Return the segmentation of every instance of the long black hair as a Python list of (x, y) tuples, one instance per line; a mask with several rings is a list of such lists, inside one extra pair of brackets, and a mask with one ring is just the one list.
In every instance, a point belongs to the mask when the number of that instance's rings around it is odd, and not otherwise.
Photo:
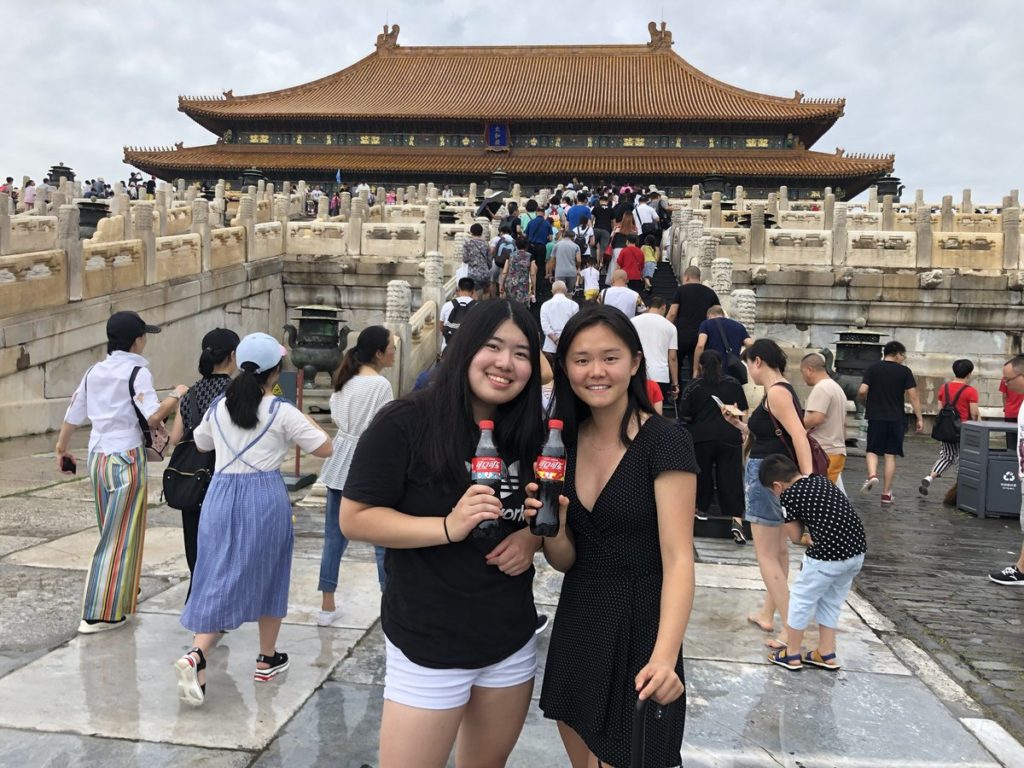
[(377, 352), (386, 353), (391, 337), (391, 333), (385, 326), (374, 325), (361, 330), (355, 345), (347, 350), (333, 376), (334, 391), (340, 391), (350, 379), (357, 374), (361, 365), (372, 363)]
[(700, 378), (707, 383), (712, 385), (716, 385), (720, 383), (722, 379), (722, 361), (719, 351), (708, 349), (701, 354), (699, 361), (701, 375)]
[(240, 365), (240, 373), (230, 383), (225, 394), (225, 403), (232, 422), (242, 429), (252, 429), (258, 425), (258, 410), (264, 395), (264, 388), (271, 375), (279, 371), (281, 366), (280, 361), (276, 366), (261, 373), (256, 373), (257, 363), (247, 361)]
[[(589, 305), (569, 319), (560, 336), (556, 352), (555, 381), (554, 393), (556, 414), (564, 423), (563, 438), (567, 444), (575, 445), (580, 425), (591, 416), (591, 408), (573, 391), (566, 372), (568, 351), (576, 335), (585, 330), (599, 324), (607, 326), (625, 345), (633, 358), (642, 353), (641, 341), (633, 323), (619, 309), (606, 305)], [(620, 441), (627, 446), (632, 442), (629, 433), (630, 423), (633, 419), (640, 427), (642, 414), (657, 415), (648, 395), (646, 365), (640, 365), (630, 381), (627, 392), (628, 400), (620, 427)]]
[(446, 349), (436, 376), (429, 387), (411, 394), (408, 399), (420, 412), (424, 425), (423, 433), (418, 436), (425, 465), (421, 471), (436, 476), (454, 487), (468, 481), (466, 463), (472, 454), (480, 435), (473, 411), (473, 398), (468, 375), (469, 366), (475, 356), (505, 321), (511, 320), (525, 335), (529, 344), (530, 377), (522, 392), (512, 401), (498, 406), (494, 417), (496, 446), (507, 460), (520, 462), (520, 483), (529, 482), (533, 475), (532, 466), (542, 446), (544, 434), (542, 416), (540, 373), (540, 328), (530, 312), (520, 304), (503, 298), (475, 302)]
[[(227, 329), (217, 329), (204, 337), (204, 345), (198, 362), (198, 371), (204, 378), (212, 376), (214, 368), (228, 360), (239, 344), (240, 340), (237, 334)], [(205, 342), (210, 342), (209, 347)]]

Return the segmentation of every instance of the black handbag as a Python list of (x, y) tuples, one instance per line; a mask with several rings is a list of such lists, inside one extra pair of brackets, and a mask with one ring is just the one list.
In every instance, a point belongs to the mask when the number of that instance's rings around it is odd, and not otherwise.
[(182, 439), (175, 447), (167, 467), (163, 473), (163, 493), (166, 503), (172, 508), (180, 510), (200, 510), (214, 471), (216, 458), (213, 452), (200, 452), (194, 442), (194, 430), (202, 418), (195, 396), (188, 399), (189, 417), (192, 427), (183, 435)]
[(944, 404), (936, 416), (931, 434), (933, 439), (946, 443), (959, 443), (961, 431), (961, 418), (956, 408), (956, 403), (966, 388), (966, 384), (960, 388), (950, 401), (949, 386), (947, 382), (944, 386)]
[(726, 352), (725, 360), (723, 362), (723, 369), (726, 373), (734, 378), (742, 385), (748, 383), (748, 373), (744, 364), (737, 354), (734, 353), (732, 348), (729, 343), (722, 327), (722, 323), (716, 321), (712, 321), (718, 332)]

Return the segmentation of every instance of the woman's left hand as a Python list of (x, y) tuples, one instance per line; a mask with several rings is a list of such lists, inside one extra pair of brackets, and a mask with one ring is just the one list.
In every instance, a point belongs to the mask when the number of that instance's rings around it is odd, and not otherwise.
[(667, 705), (675, 701), (683, 694), (685, 687), (676, 672), (673, 664), (652, 660), (638, 673), (635, 679), (636, 689), (641, 700), (650, 699), (661, 705)]
[(487, 564), (497, 567), (501, 572), (509, 576), (517, 576), (525, 572), (534, 564), (534, 553), (539, 549), (539, 538), (530, 533), (529, 528), (523, 528), (507, 537), (494, 548), (486, 557)]

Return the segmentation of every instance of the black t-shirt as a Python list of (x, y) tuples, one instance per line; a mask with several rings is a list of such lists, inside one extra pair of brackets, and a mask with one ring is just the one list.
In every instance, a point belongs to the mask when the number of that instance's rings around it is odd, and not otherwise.
[[(525, 645), (535, 629), (537, 615), (532, 595), (534, 568), (512, 578), (484, 561), (497, 542), (470, 538), (454, 544), (411, 549), (387, 548), (385, 564), (389, 580), (382, 599), (382, 627), (387, 638), (415, 663), (429, 668), (480, 668), (499, 662)], [(345, 485), (344, 496), (356, 502), (388, 507), (416, 517), (445, 517), (470, 485), (468, 462), (465, 483), (459, 487), (449, 487), (425, 472), (420, 448), (424, 424), (416, 406), (403, 400), (385, 407), (359, 440)], [(526, 526), (524, 511), (525, 494), (519, 486), (517, 461), (506, 468), (501, 490), (503, 505), (503, 537)]]
[(592, 226), (596, 229), (602, 229), (610, 233), (612, 227), (612, 207), (596, 205), (592, 210)]
[[(788, 443), (776, 434), (776, 426), (771, 414), (768, 410), (768, 392), (759, 406), (755, 408), (748, 420), (748, 426), (753, 440), (750, 452), (750, 458), (764, 458), (773, 454), (780, 454), (792, 457), (793, 453)], [(791, 385), (786, 381), (778, 384), (788, 390), (792, 396), (794, 406), (802, 419), (802, 410), (797, 396)], [(785, 429), (780, 422), (779, 427), (785, 435)]]
[(911, 370), (906, 366), (894, 361), (882, 360), (871, 365), (865, 370), (862, 381), (869, 387), (866, 400), (866, 416), (868, 420), (875, 421), (901, 422), (905, 420), (904, 398), (906, 390), (916, 387), (916, 382)]
[(718, 405), (711, 397), (718, 396), (724, 404), (734, 404), (744, 412), (748, 406), (742, 386), (733, 378), (725, 377), (716, 384), (711, 384), (702, 378), (695, 379), (684, 390), (678, 408), (679, 418), (686, 420), (694, 443), (708, 442), (713, 441), (736, 446), (742, 443), (742, 433), (724, 418)]
[(707, 319), (707, 312), (710, 307), (721, 304), (719, 298), (714, 290), (700, 283), (692, 283), (678, 286), (671, 303), (679, 306), (675, 321), (678, 333), (678, 348), (680, 356), (692, 355), (697, 343), (700, 324)]
[(847, 497), (826, 476), (812, 475), (797, 481), (780, 495), (786, 521), (800, 521), (805, 525), (813, 543), (806, 551), (807, 557), (821, 561), (837, 561), (846, 560), (866, 552), (866, 538), (863, 526)]

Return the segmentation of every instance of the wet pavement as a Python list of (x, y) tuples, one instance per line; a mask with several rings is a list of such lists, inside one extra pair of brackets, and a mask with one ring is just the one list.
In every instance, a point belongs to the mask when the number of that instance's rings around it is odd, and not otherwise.
[[(341, 569), (340, 617), (331, 628), (315, 626), (323, 512), (314, 506), (296, 507), (296, 545), (291, 593), (280, 645), (292, 655), (291, 669), (270, 684), (252, 682), (256, 629), (248, 625), (226, 635), (210, 659), (207, 703), (199, 710), (179, 705), (171, 664), (191, 643), (178, 621), (187, 578), (177, 513), (159, 505), (158, 491), (151, 492), (139, 612), (124, 629), (93, 636), (76, 635), (85, 568), (96, 538), (88, 484), (81, 480), (65, 482), (51, 470), (50, 437), (0, 443), (0, 675), (0, 766), (352, 766), (375, 765), (383, 679), (383, 641), (372, 547), (353, 544)], [(1024, 590), (1003, 589), (984, 580), (987, 571), (1013, 561), (1021, 539), (1016, 520), (981, 520), (940, 507), (943, 480), (927, 501), (914, 498), (920, 472), (932, 460), (932, 444), (912, 443), (896, 487), (897, 506), (883, 511), (874, 499), (854, 498), (868, 530), (870, 554), (841, 622), (839, 648), (844, 670), (787, 672), (764, 662), (765, 636), (744, 619), (764, 596), (752, 550), (724, 540), (698, 540), (698, 589), (685, 649), (688, 695), (684, 764), (691, 767), (1024, 766), (1024, 751), (1011, 735), (1022, 738), (1024, 650), (1019, 624)], [(537, 768), (567, 765), (555, 728), (534, 705), (509, 766)], [(540, 564), (535, 591), (541, 610), (554, 614), (561, 576)], [(854, 490), (863, 474), (859, 461), (852, 460), (847, 482)], [(543, 662), (548, 634), (543, 634), (540, 649)], [(812, 627), (806, 641), (813, 648), (816, 632)]]

